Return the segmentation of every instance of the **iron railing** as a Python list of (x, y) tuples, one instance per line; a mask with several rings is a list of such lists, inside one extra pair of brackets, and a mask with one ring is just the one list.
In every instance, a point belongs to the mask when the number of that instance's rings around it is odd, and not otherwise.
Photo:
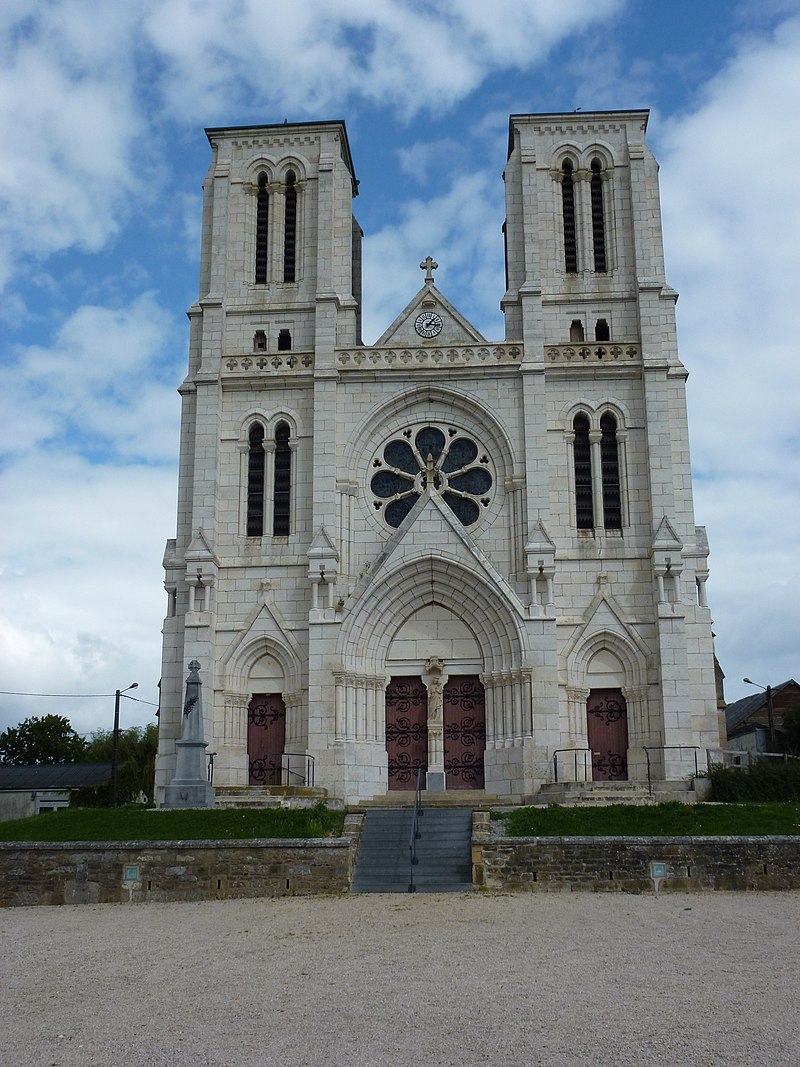
[[(590, 780), (591, 776), (589, 772), (591, 765), (591, 759), (592, 753), (591, 749), (566, 748), (555, 750), (553, 754), (553, 780), (554, 784), (558, 784), (559, 780), (558, 773), (558, 755), (568, 753), (573, 754), (574, 776), (573, 781), (579, 781), (578, 776), (578, 754), (581, 754), (583, 758), (583, 767), (584, 781)], [(589, 759), (587, 764), (587, 754)]]
[(414, 876), (414, 867), (418, 864), (417, 849), (417, 842), (420, 838), (419, 821), (423, 814), (421, 799), (421, 770), (417, 769), (415, 797), (409, 846), (410, 868), (410, 878), (407, 892), (412, 893), (416, 891)]
[(698, 759), (697, 754), (700, 750), (699, 746), (672, 745), (666, 746), (643, 746), (647, 763), (648, 794), (652, 797), (652, 780), (650, 752), (683, 751), (692, 751), (694, 758), (694, 768), (695, 778), (698, 774)]
[(307, 753), (284, 752), (264, 755), (250, 764), (251, 783), (265, 787), (294, 785), (313, 788), (315, 783), (315, 757)]

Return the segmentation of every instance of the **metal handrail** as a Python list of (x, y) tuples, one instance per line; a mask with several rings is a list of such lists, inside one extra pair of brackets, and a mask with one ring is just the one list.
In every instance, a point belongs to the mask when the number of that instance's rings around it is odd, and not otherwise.
[[(285, 752), (265, 754), (262, 758), (272, 763), (270, 772), (280, 772), (280, 782), (272, 784), (291, 785), (298, 785), (313, 788), (315, 783), (315, 757), (309, 753)], [(302, 770), (293, 770), (291, 763), (292, 759), (304, 761)]]
[(650, 752), (664, 752), (668, 750), (689, 750), (694, 751), (695, 777), (698, 773), (698, 763), (697, 752), (701, 750), (699, 746), (678, 745), (668, 745), (666, 746), (642, 746), (646, 756), (647, 766), (648, 790), (649, 796), (652, 796), (652, 786), (651, 767)]
[(420, 839), (421, 835), (419, 828), (419, 818), (424, 814), (422, 809), (421, 798), (421, 770), (417, 769), (415, 797), (412, 821), (411, 833), (409, 843), (410, 867), (410, 878), (407, 892), (412, 893), (416, 891), (416, 887), (414, 881), (414, 866), (418, 864), (417, 849), (416, 841)]
[(553, 778), (554, 784), (558, 784), (558, 760), (557, 758), (559, 754), (568, 752), (574, 754), (574, 781), (578, 781), (577, 776), (577, 756), (578, 752), (583, 752), (584, 756), (583, 762), (584, 764), (584, 778), (587, 774), (587, 765), (586, 754), (591, 755), (592, 750), (587, 747), (586, 749), (572, 748), (566, 748), (554, 750), (553, 757)]

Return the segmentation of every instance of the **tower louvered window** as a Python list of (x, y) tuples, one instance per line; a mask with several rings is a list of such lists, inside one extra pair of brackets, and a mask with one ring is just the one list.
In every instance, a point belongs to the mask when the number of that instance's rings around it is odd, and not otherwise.
[(284, 267), (283, 276), (284, 282), (296, 282), (296, 242), (297, 220), (297, 200), (296, 177), (293, 171), (288, 171), (286, 176), (285, 195), (284, 255)]
[(249, 434), (247, 499), (247, 537), (259, 537), (263, 535), (264, 521), (264, 492), (265, 470), (264, 429), (258, 422), (251, 427)]
[(622, 528), (619, 458), (617, 438), (617, 422), (613, 415), (606, 413), (601, 417), (600, 424), (602, 434), (600, 443), (603, 501), (604, 528), (610, 530), (618, 530)]
[(577, 273), (577, 244), (573, 166), (570, 160), (565, 160), (562, 167), (562, 178), (561, 182), (565, 264), (566, 273)]
[(261, 172), (258, 176), (258, 184), (256, 218), (255, 284), (267, 284), (268, 260), (269, 195), (267, 189), (267, 173)]
[(290, 429), (286, 422), (280, 422), (276, 428), (275, 435), (274, 470), (273, 514), (273, 535), (277, 537), (287, 537), (290, 532), (291, 475), (291, 463), (292, 457), (289, 443), (290, 435)]
[(603, 183), (601, 175), (601, 164), (599, 159), (595, 158), (591, 164), (592, 175), (590, 184), (591, 190), (591, 206), (594, 260), (594, 270), (598, 273), (605, 273), (607, 268), (604, 209), (603, 196)]
[(576, 522), (578, 529), (594, 529), (594, 520), (592, 490), (591, 448), (589, 436), (589, 421), (585, 415), (577, 415), (573, 421), (574, 439), (573, 447), (574, 459)]

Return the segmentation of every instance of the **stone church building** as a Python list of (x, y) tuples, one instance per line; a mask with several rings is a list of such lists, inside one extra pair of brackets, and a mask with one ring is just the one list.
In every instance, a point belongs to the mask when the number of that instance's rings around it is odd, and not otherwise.
[(414, 787), (418, 769), (428, 790), (483, 790), (502, 799), (530, 798), (543, 783), (566, 779), (643, 780), (649, 756), (656, 779), (681, 779), (719, 743), (705, 533), (694, 521), (685, 400), (686, 371), (677, 354), (674, 293), (664, 277), (657, 164), (645, 142), (647, 111), (511, 115), (505, 171), (505, 243), (504, 340), (486, 340), (438, 288), (431, 256), (423, 260), (420, 287), (374, 345), (361, 342), (361, 231), (351, 209), (357, 185), (345, 124), (335, 121), (207, 130), (213, 157), (205, 182), (199, 300), (190, 308), (190, 370), (180, 389), (183, 404), (177, 538), (168, 542), (164, 562), (167, 593), (157, 785), (159, 798), (174, 775), (187, 663), (200, 662), (205, 735), (217, 786), (293, 784), (311, 780), (349, 803)]

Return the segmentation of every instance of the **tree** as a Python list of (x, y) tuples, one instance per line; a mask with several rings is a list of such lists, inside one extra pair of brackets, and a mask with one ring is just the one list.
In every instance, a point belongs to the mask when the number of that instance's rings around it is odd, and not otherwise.
[[(154, 722), (144, 727), (133, 727), (119, 732), (117, 801), (121, 804), (138, 801), (143, 794), (149, 803), (153, 803), (155, 759), (158, 742), (158, 727)], [(86, 748), (87, 761), (111, 763), (113, 751), (113, 730), (99, 730), (91, 735)], [(110, 783), (74, 791), (70, 801), (76, 806), (89, 807), (108, 806), (110, 802)]]
[(800, 709), (797, 708), (783, 711), (782, 731), (783, 729), (783, 745), (784, 749), (787, 753), (800, 756)]
[(32, 717), (25, 720), (16, 727), (10, 727), (0, 735), (0, 762), (17, 765), (28, 764), (56, 764), (77, 762), (86, 759), (86, 742), (75, 731), (66, 717), (51, 714), (40, 717)]

